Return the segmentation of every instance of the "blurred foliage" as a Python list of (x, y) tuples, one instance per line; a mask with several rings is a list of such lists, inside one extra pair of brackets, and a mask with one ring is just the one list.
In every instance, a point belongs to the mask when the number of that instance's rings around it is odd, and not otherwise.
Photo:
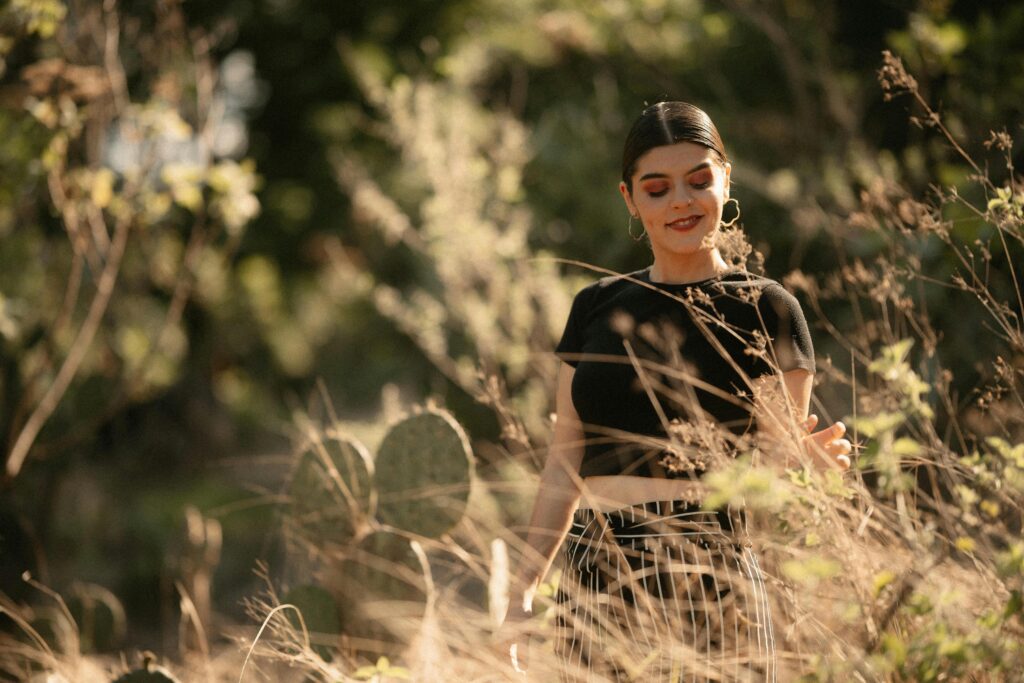
[[(929, 423), (940, 441), (962, 440), (963, 468), (1019, 489), (1019, 432), (1001, 401), (1022, 355), (1000, 354), (1020, 331), (1020, 313), (999, 308), (1019, 291), (1012, 266), (1021, 249), (1000, 226), (1020, 225), (1022, 193), (1009, 176), (1021, 163), (1020, 146), (999, 147), (1021, 124), (1024, 4), (992, 1), (651, 0), (408, 1), (236, 0), (216, 3), (13, 0), (0, 9), (0, 422), (7, 474), (0, 497), (4, 591), (25, 592), (7, 579), (28, 566), (58, 587), (80, 578), (115, 590), (132, 618), (157, 626), (156, 593), (168, 600), (166, 549), (180, 533), (187, 503), (223, 518), (226, 548), (214, 579), (227, 612), (245, 592), (252, 558), (267, 549), (273, 496), (240, 503), (242, 496), (281, 491), (287, 468), (261, 459), (300, 443), (295, 416), (334, 423), (318, 396), (328, 393), (344, 425), (379, 435), (389, 405), (432, 396), (467, 426), (483, 477), (502, 478), (510, 467), (536, 468), (549, 427), (554, 346), (574, 291), (599, 273), (557, 257), (621, 271), (646, 266), (650, 253), (626, 237), (626, 213), (616, 192), (621, 140), (644, 103), (667, 97), (694, 101), (708, 110), (723, 133), (748, 239), (767, 256), (766, 270), (804, 297), (825, 379), (818, 400), (871, 438), (864, 456), (883, 489), (896, 496), (917, 481), (900, 463), (925, 452)], [(960, 148), (952, 147), (919, 102), (877, 86), (883, 48), (899, 54)], [(949, 647), (937, 632), (910, 643), (884, 638), (879, 651), (893, 671), (926, 677), (930, 654)], [(1005, 490), (973, 500), (970, 514), (982, 520), (998, 499), (1006, 510)], [(849, 375), (868, 386), (869, 404), (855, 405)], [(753, 474), (743, 484), (764, 489), (765, 481)], [(939, 403), (936, 388), (949, 389), (950, 404)], [(132, 559), (111, 563), (114, 548)], [(988, 184), (971, 180), (984, 167)], [(957, 416), (975, 429), (962, 434)]]

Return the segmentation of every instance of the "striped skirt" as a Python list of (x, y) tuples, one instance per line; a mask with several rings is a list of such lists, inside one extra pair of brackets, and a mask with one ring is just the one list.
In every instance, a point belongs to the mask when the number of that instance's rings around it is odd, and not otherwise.
[(767, 594), (756, 556), (739, 539), (740, 524), (734, 515), (705, 511), (681, 501), (643, 503), (609, 512), (577, 509), (564, 549), (564, 566), (554, 609), (554, 641), (562, 682), (603, 681), (776, 681), (775, 645)]

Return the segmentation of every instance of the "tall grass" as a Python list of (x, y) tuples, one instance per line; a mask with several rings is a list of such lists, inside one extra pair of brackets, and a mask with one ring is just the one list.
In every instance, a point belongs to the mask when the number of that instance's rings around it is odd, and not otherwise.
[[(776, 456), (748, 445), (752, 458), (726, 459), (707, 477), (711, 501), (745, 503), (768, 582), (783, 680), (858, 680), (862, 681), (1013, 680), (1024, 667), (1024, 542), (1020, 541), (1024, 463), (1024, 307), (1018, 273), (1024, 249), (1024, 187), (1012, 163), (1013, 141), (1006, 132), (993, 132), (986, 147), (1004, 159), (1000, 168), (970, 157), (923, 98), (897, 58), (887, 55), (879, 76), (885, 93), (912, 98), (923, 113), (916, 121), (935, 131), (974, 171), (959, 187), (935, 186), (923, 197), (896, 183), (881, 181), (864, 189), (856, 213), (832, 217), (835, 232), (884, 245), (880, 256), (867, 262), (835, 242), (840, 268), (817, 277), (795, 271), (779, 279), (802, 298), (820, 347), (826, 335), (848, 355), (843, 361), (819, 357), (817, 413), (848, 421), (856, 447), (855, 467), (846, 475), (801, 464), (784, 471), (766, 465)], [(211, 680), (353, 680), (486, 681), (519, 680), (495, 638), (509, 595), (512, 569), (523, 555), (524, 511), (537, 486), (536, 463), (543, 461), (543, 442), (529, 435), (547, 424), (536, 400), (510, 400), (499, 382), (488, 393), (486, 373), (471, 372), (462, 357), (448, 356), (437, 330), (459, 329), (491, 354), (494, 369), (510, 363), (517, 368), (517, 387), (536, 384), (518, 356), (509, 357), (500, 339), (539, 328), (525, 319), (498, 334), (475, 319), (476, 284), (488, 274), (450, 254), (437, 262), (442, 290), (425, 311), (445, 311), (432, 320), (405, 318), (408, 329), (450, 378), (494, 407), (517, 448), (494, 446), (489, 452), (490, 463), (471, 484), (470, 504), (459, 525), (436, 540), (396, 531), (409, 544), (413, 565), (366, 559), (408, 586), (401, 597), (366, 594), (359, 619), (377, 621), (377, 630), (317, 636), (267, 577), (268, 591), (248, 604), (259, 627), (239, 636), (241, 654), (231, 675), (204, 673)], [(956, 395), (946, 344), (963, 337), (943, 328), (952, 317), (933, 309), (953, 292), (959, 306), (976, 309), (964, 318), (987, 320), (984, 344), (994, 350), (976, 391), (969, 398)], [(552, 603), (559, 576), (557, 569), (542, 587), (533, 621), (532, 679), (556, 680), (552, 641)], [(0, 669), (10, 671), (27, 658), (56, 673), (77, 661), (73, 646), (53, 653), (41, 641), (7, 640), (0, 647)], [(410, 241), (412, 231), (357, 167), (341, 164), (342, 181), (362, 191), (363, 210)], [(337, 564), (352, 560), (358, 536), (387, 528), (369, 513), (351, 545), (303, 546), (315, 559), (312, 579), (330, 587)], [(508, 297), (525, 271), (503, 268), (487, 296)], [(452, 245), (439, 220), (429, 244), (416, 245), (428, 256)], [(651, 652), (615, 652), (641, 678)], [(378, 297), (389, 315), (400, 319), (408, 308), (389, 290)], [(515, 310), (526, 305), (518, 296), (494, 302), (493, 310)], [(421, 148), (411, 163), (459, 152)], [(794, 440), (772, 446), (800, 459)], [(419, 102), (409, 83), (397, 96)], [(361, 606), (342, 601), (343, 618)], [(430, 89), (419, 96), (424, 103), (439, 94)], [(551, 281), (546, 268), (533, 283)], [(653, 649), (680, 647), (666, 639)], [(521, 240), (512, 251), (525, 255)]]
[[(819, 357), (819, 391), (832, 405), (818, 403), (811, 410), (847, 420), (857, 446), (856, 467), (846, 476), (801, 465), (783, 472), (744, 460), (709, 477), (714, 501), (744, 502), (753, 512), (754, 538), (768, 578), (785, 680), (1009, 680), (1021, 668), (1023, 545), (1020, 541), (1020, 495), (1024, 487), (1023, 308), (1018, 273), (1024, 238), (1024, 190), (1012, 164), (1013, 141), (1006, 132), (994, 132), (985, 146), (1003, 158), (1003, 168), (973, 159), (953, 137), (897, 59), (888, 54), (878, 77), (887, 96), (906, 95), (923, 111), (914, 121), (935, 131), (974, 173), (957, 187), (935, 186), (923, 197), (895, 182), (880, 181), (863, 189), (857, 212), (832, 218), (843, 234), (885, 245), (880, 256), (868, 261), (847, 252), (837, 240), (839, 269), (816, 277), (795, 271), (780, 279), (803, 299), (820, 343), (823, 332), (848, 353), (848, 362)], [(522, 555), (522, 528), (502, 517), (498, 506), (479, 504), (447, 539), (423, 546), (423, 580), (415, 582), (429, 608), (420, 622), (406, 625), (412, 641), (407, 650), (391, 654), (421, 680), (502, 680), (513, 676), (491, 638), (501, 609), (487, 609), (507, 600), (508, 560)], [(996, 350), (971, 401), (956, 395), (945, 342), (960, 342), (945, 311), (930, 311), (951, 292), (965, 293), (954, 301), (979, 310), (963, 312), (964, 319), (986, 319), (991, 325), (984, 343)], [(536, 635), (532, 668), (537, 681), (552, 678), (550, 610), (541, 610), (533, 625)], [(478, 481), (477, 500), (485, 500), (510, 487), (529, 500), (536, 477), (528, 474), (517, 481)], [(622, 653), (627, 668), (641, 670), (646, 653)], [(445, 565), (445, 583), (430, 578), (432, 559)], [(517, 416), (517, 407), (505, 404), (506, 415)], [(557, 571), (543, 592), (552, 594)]]

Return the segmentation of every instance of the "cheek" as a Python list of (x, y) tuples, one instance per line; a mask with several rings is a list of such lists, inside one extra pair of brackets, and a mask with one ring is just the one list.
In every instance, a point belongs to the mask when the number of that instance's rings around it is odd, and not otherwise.
[(710, 191), (704, 200), (704, 203), (709, 209), (717, 212), (721, 212), (727, 199), (724, 194), (719, 188), (714, 191)]
[(665, 203), (664, 198), (658, 198), (646, 197), (638, 200), (636, 203), (637, 208), (641, 215), (652, 215), (662, 210), (662, 208)]

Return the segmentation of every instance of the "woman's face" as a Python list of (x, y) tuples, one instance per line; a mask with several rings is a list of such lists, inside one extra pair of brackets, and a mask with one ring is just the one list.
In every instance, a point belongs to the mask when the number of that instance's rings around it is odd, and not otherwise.
[(720, 223), (724, 205), (729, 195), (730, 164), (721, 162), (711, 149), (688, 141), (652, 148), (639, 157), (632, 180), (632, 193), (625, 183), (620, 183), (620, 190), (632, 214), (638, 215), (649, 237), (654, 253), (685, 255), (713, 247), (712, 239)]

